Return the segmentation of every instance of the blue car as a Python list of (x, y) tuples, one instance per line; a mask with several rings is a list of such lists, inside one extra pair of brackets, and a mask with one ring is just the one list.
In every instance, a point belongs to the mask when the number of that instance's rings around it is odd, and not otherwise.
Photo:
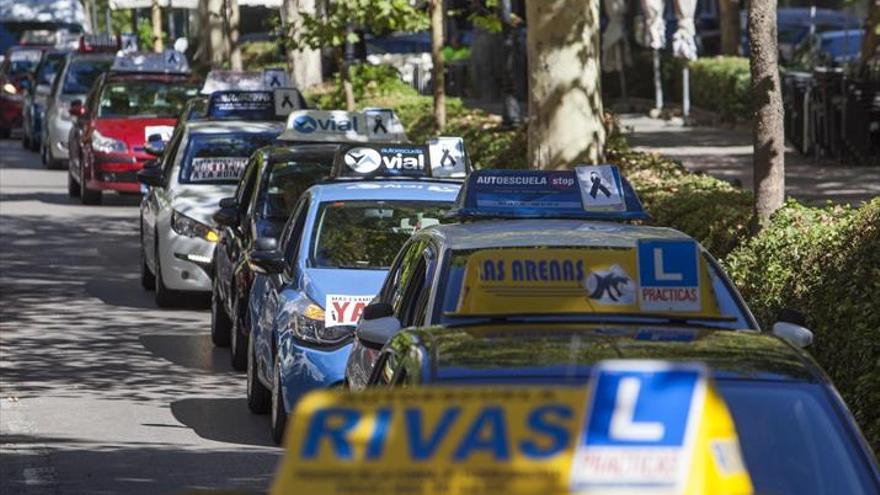
[(314, 389), (341, 385), (355, 327), (364, 308), (376, 295), (397, 252), (413, 233), (425, 227), (438, 224), (452, 206), (461, 185), (458, 181), (432, 177), (427, 147), (391, 144), (382, 146), (355, 145), (342, 148), (337, 155), (331, 180), (311, 187), (302, 194), (278, 240), (267, 238), (258, 238), (249, 259), (257, 273), (251, 290), (249, 302), (251, 334), (248, 340), (248, 405), (255, 414), (271, 411), (273, 439), (281, 443), (288, 413), (304, 393)]

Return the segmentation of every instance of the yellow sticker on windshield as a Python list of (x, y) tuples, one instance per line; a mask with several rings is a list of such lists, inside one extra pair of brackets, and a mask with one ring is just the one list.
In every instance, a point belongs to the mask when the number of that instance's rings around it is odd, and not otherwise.
[[(561, 249), (516, 248), (484, 250), (468, 256), (456, 313), (462, 315), (501, 315), (516, 314), (527, 315), (602, 313), (631, 314), (662, 314), (673, 313), (677, 316), (720, 316), (705, 261), (702, 256), (694, 255), (688, 279), (676, 278), (677, 272), (659, 272), (660, 282), (655, 282), (654, 257), (643, 262), (638, 250), (633, 248), (567, 248)], [(664, 287), (665, 277), (672, 279), (672, 286)], [(649, 285), (642, 288), (641, 278)]]

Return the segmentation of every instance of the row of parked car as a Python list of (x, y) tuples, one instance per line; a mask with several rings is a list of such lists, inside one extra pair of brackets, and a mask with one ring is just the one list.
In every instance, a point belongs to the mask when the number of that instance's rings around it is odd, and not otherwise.
[[(246, 372), (246, 399), (253, 414), (269, 414), (273, 440), (282, 442), (289, 418), (313, 390), (444, 385), (571, 386), (585, 385), (597, 363), (610, 358), (704, 362), (732, 414), (746, 466), (758, 494), (878, 493), (880, 480), (876, 459), (832, 384), (804, 350), (813, 339), (800, 314), (787, 311), (771, 329), (762, 329), (716, 260), (692, 238), (672, 229), (641, 225), (648, 217), (631, 185), (614, 165), (580, 165), (568, 171), (474, 170), (460, 137), (438, 137), (426, 143), (410, 143), (393, 109), (365, 108), (354, 112), (312, 109), (279, 69), (256, 73), (212, 72), (203, 82), (191, 75), (181, 53), (88, 55), (68, 52), (50, 87), (63, 89), (72, 64), (84, 57), (105, 57), (86, 91), (65, 104), (70, 121), (66, 151), (71, 196), (96, 204), (106, 190), (142, 194), (138, 224), (141, 282), (163, 308), (193, 293), (210, 294), (212, 343), (229, 348), (233, 368)], [(634, 446), (665, 446), (663, 437), (644, 437)]]

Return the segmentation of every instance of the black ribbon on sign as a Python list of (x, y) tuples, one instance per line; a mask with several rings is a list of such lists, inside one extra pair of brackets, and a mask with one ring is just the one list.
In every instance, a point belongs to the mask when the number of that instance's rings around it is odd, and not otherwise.
[(286, 94), (285, 94), (283, 98), (281, 106), (283, 107), (288, 106), (292, 108), (294, 107), (294, 106), (290, 98), (290, 95)]
[(591, 189), (589, 194), (595, 199), (600, 191), (605, 194), (606, 197), (610, 197), (611, 193), (602, 183), (601, 177), (595, 172), (592, 172), (590, 178), (592, 185)]
[[(443, 155), (440, 161), (441, 167), (447, 167), (453, 168), (456, 166), (457, 162), (451, 154), (449, 149), (444, 147), (443, 150)], [(451, 162), (448, 166), (447, 162)]]
[(598, 282), (595, 289), (589, 296), (592, 299), (600, 300), (606, 294), (611, 300), (616, 302), (623, 295), (622, 286), (625, 286), (629, 284), (629, 279), (613, 273), (603, 276), (596, 274), (596, 277)]
[(272, 75), (272, 78), (270, 82), (270, 87), (280, 87), (281, 85), (280, 80), (279, 80), (277, 75)]
[(168, 61), (166, 62), (171, 63), (177, 63), (177, 61), (178, 61), (175, 53), (173, 52), (172, 51), (169, 55)]
[(376, 116), (374, 120), (374, 122), (373, 133), (377, 133), (380, 132), (380, 128), (382, 133), (388, 133), (388, 131), (383, 122), (381, 116)]

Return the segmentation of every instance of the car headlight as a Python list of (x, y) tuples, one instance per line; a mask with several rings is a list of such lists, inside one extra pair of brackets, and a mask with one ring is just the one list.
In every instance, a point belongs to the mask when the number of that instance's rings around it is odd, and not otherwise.
[(121, 152), (126, 152), (127, 148), (126, 144), (120, 140), (104, 136), (96, 130), (92, 133), (92, 148), (96, 151), (104, 153)]
[(13, 95), (17, 94), (18, 90), (17, 89), (14, 85), (10, 83), (5, 83), (2, 88), (3, 92), (9, 94)]
[(341, 343), (353, 336), (354, 326), (339, 326), (325, 327), (325, 310), (305, 296), (293, 302), (287, 313), (291, 315), (288, 326), (296, 338), (307, 343), (322, 345), (332, 345)]
[(219, 237), (216, 231), (209, 226), (193, 219), (175, 210), (172, 212), (171, 223), (171, 227), (174, 232), (180, 235), (196, 238), (201, 238), (210, 242), (217, 242)]

